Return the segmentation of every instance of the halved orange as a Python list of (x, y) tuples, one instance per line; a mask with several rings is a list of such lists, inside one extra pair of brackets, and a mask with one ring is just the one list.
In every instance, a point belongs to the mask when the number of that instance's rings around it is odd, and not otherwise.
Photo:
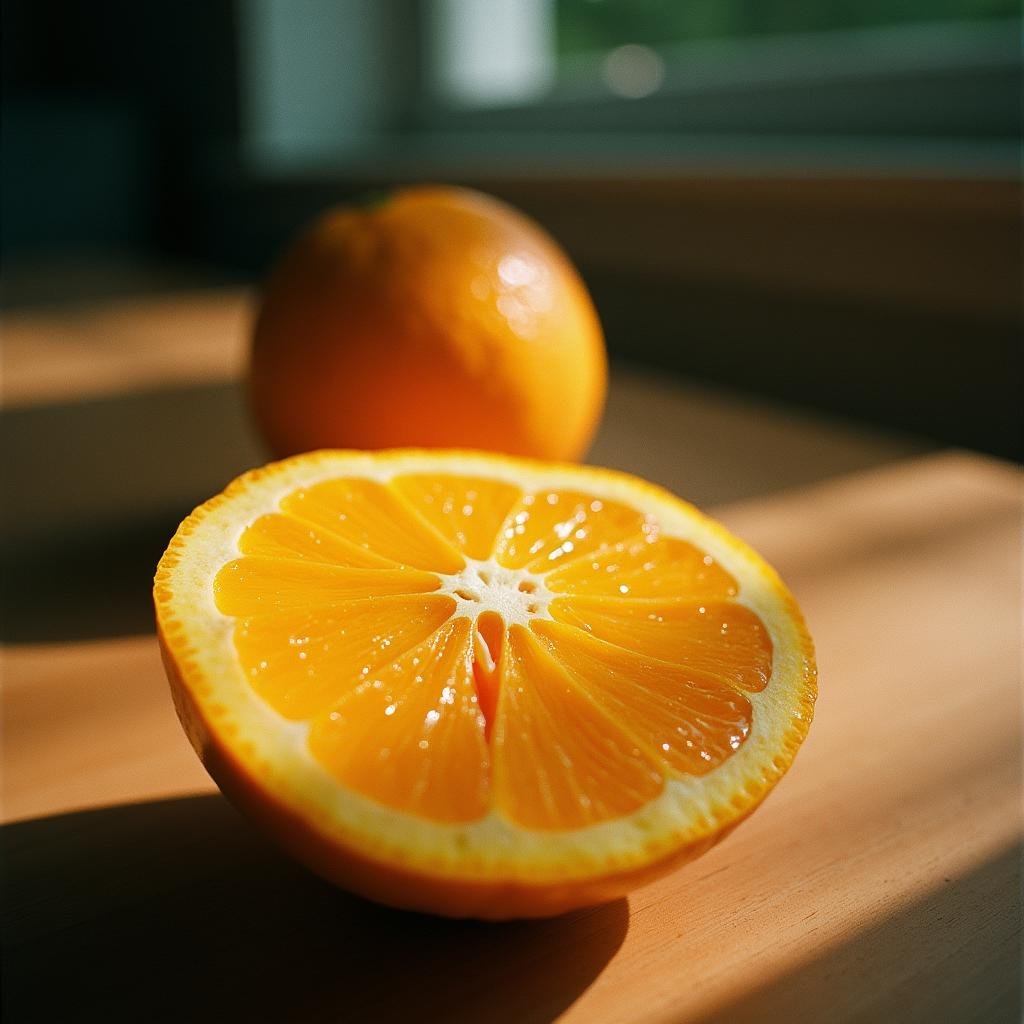
[(615, 897), (709, 848), (755, 807), (789, 766), (809, 726), (816, 690), (813, 650), (800, 611), (772, 569), (741, 541), (674, 495), (622, 473), (478, 453), (403, 450), (379, 453), (322, 452), (299, 456), (246, 474), (184, 521), (160, 563), (154, 588), (159, 634), (178, 712), (193, 744), (222, 790), (295, 856), (332, 881), (383, 903), (451, 915), (498, 918), (546, 915)]

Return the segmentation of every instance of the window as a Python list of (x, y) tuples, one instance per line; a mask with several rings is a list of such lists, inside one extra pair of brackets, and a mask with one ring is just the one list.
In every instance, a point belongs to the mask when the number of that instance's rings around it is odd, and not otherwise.
[(677, 137), (702, 133), (794, 136), (847, 134), (889, 137), (1014, 140), (1019, 122), (1019, 23), (1017, 4), (1003, 0), (920, 0), (894, 5), (883, 1), (803, 4), (774, 0), (690, 0), (686, 3), (626, 0), (446, 0), (431, 9), (427, 65), (433, 100), (423, 127), (451, 131), (555, 131), (579, 137), (591, 131), (630, 137), (654, 132)]
[(746, 158), (746, 143), (767, 141), (772, 154), (800, 150), (801, 140), (816, 139), (820, 151), (841, 138), (864, 140), (863, 152), (899, 163), (908, 145), (931, 140), (923, 160), (951, 167), (990, 167), (1004, 174), (1016, 168), (1020, 102), (1020, 19), (1011, 0), (848, 0), (813, 3), (788, 0), (393, 0), (305, 0), (300, 12), (282, 0), (239, 0), (245, 148), (273, 167), (395, 154), (438, 162), (493, 154), (588, 164), (611, 153), (640, 163), (707, 149), (708, 140), (747, 140), (732, 147), (738, 161)]

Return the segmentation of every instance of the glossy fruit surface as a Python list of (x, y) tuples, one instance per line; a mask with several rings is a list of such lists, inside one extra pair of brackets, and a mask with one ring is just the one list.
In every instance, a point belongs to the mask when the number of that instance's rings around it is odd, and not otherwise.
[(812, 646), (795, 603), (773, 571), (751, 550), (683, 501), (635, 478), (602, 470), (464, 452), (394, 451), (382, 453), (320, 452), (285, 460), (242, 477), (185, 521), (161, 561), (154, 588), (160, 638), (179, 714), (194, 745), (223, 790), (296, 857), (335, 882), (388, 904), (446, 914), (501, 918), (550, 914), (617, 896), (709, 848), (756, 806), (788, 767), (809, 725), (817, 685)]
[(322, 216), (290, 246), (266, 284), (255, 329), (250, 368), (251, 402), (258, 422), (276, 454), (284, 455), (326, 447), (377, 449), (396, 446), (469, 447), (542, 458), (575, 460), (586, 451), (600, 419), (606, 391), (606, 358), (600, 325), (588, 292), (563, 250), (536, 223), (500, 201), (468, 189), (417, 187), (401, 190), (372, 205), (337, 208)]

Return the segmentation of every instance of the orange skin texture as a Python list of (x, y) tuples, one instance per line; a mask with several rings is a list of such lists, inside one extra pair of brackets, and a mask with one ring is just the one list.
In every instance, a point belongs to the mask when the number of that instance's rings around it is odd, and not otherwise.
[(323, 447), (374, 449), (403, 446), (474, 448), (563, 461), (579, 460), (589, 446), (603, 410), (607, 384), (607, 363), (602, 331), (589, 294), (566, 254), (536, 223), (496, 199), (468, 190), (440, 186), (403, 189), (376, 206), (332, 209), (319, 218), (289, 248), (267, 281), (255, 329), (250, 365), (250, 401), (258, 423), (274, 452), (282, 456)]

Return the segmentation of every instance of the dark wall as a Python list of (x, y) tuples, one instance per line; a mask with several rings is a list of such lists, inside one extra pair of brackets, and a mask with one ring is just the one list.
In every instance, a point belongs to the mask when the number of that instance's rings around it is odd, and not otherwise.
[(194, 212), (196, 184), (221, 147), (237, 136), (239, 112), (235, 18), (232, 0), (148, 0), (144, 3), (66, 0), (4, 0), (2, 8), (3, 171), (2, 244), (5, 255), (64, 248), (124, 247), (187, 251), (197, 227)]

